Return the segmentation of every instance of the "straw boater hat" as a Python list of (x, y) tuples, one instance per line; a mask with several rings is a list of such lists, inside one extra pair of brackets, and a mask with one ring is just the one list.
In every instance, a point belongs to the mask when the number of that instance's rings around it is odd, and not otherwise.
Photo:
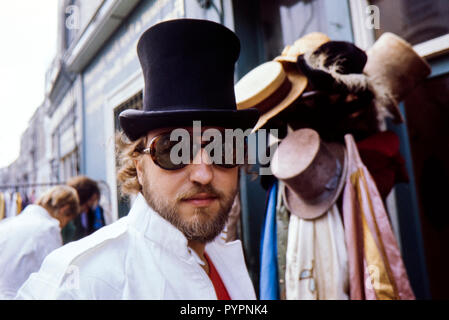
[(256, 108), (261, 115), (253, 130), (255, 131), (262, 127), (270, 119), (292, 104), (300, 96), (307, 86), (307, 78), (293, 66), (285, 68), (280, 62), (274, 61), (269, 61), (257, 67), (243, 77), (235, 86), (237, 109), (241, 110), (245, 110), (249, 108)]
[(431, 69), (427, 62), (416, 53), (410, 44), (396, 35), (391, 33), (384, 33), (367, 52), (368, 59), (363, 72), (368, 76), (368, 84), (371, 90), (374, 94), (374, 103), (380, 115), (391, 115), (394, 121), (398, 123), (403, 122), (403, 118), (398, 107), (398, 103), (404, 99), (408, 93), (412, 90), (430, 74)]
[(326, 213), (339, 197), (343, 188), (347, 171), (347, 163), (345, 147), (341, 144), (337, 143), (326, 143), (321, 140), (317, 132), (311, 129), (300, 129), (289, 134), (279, 145), (274, 155), (271, 164), (271, 169), (275, 177), (284, 182), (285, 186), (283, 193), (284, 200), (288, 209), (294, 214), (303, 219), (315, 219)]
[(277, 57), (272, 61), (264, 63), (252, 70), (241, 79), (238, 82), (235, 86), (237, 109), (242, 110), (250, 108), (254, 108), (258, 109), (261, 115), (253, 130), (256, 131), (266, 124), (268, 120), (274, 117), (292, 104), (299, 98), (306, 88), (308, 83), (307, 78), (297, 69), (296, 62), (298, 56), (307, 52), (312, 51), (330, 39), (322, 33), (314, 32), (299, 39), (291, 46), (284, 48), (282, 55)]

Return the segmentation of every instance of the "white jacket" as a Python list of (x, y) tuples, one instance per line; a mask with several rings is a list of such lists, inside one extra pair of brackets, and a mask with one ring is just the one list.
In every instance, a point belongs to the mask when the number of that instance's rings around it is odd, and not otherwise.
[(28, 205), (20, 215), (2, 220), (0, 223), (0, 299), (13, 299), (21, 285), (27, 280), (31, 273), (38, 271), (45, 257), (52, 251), (57, 248), (62, 246), (61, 231), (58, 220), (50, 216), (48, 212), (42, 207), (37, 205)]
[[(143, 196), (139, 194), (128, 215), (114, 223), (99, 230), (93, 234), (76, 242), (70, 243), (55, 251), (46, 258), (39, 272), (32, 275), (18, 292), (17, 299), (216, 299), (214, 287), (208, 276), (200, 265), (198, 258), (187, 245), (187, 240), (181, 232), (151, 209), (147, 204)], [(226, 243), (217, 236), (216, 240), (206, 245), (206, 251), (220, 275), (232, 299), (255, 299), (254, 289), (245, 265), (241, 242), (237, 241)]]

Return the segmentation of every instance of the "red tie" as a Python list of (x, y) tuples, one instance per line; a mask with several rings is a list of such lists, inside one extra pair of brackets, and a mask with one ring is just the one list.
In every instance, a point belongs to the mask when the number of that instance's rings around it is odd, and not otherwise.
[(223, 282), (219, 274), (215, 268), (211, 260), (205, 252), (205, 257), (209, 265), (209, 276), (213, 284), (218, 300), (231, 300), (231, 299)]

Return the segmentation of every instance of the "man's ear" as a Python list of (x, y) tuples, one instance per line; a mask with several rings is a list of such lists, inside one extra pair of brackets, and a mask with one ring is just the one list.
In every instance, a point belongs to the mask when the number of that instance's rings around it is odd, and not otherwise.
[(142, 178), (143, 174), (142, 170), (141, 159), (133, 159), (135, 167), (136, 167), (137, 177), (138, 181), (141, 186), (143, 185)]

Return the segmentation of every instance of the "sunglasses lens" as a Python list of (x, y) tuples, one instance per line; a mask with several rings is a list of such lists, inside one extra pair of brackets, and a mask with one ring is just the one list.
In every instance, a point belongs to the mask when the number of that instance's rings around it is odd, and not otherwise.
[(238, 165), (237, 160), (239, 154), (238, 153), (238, 149), (236, 145), (235, 141), (229, 141), (225, 139), (225, 140), (222, 145), (222, 156), (221, 163), (218, 163), (218, 165), (224, 168), (232, 168)]
[[(218, 138), (218, 141), (215, 138), (208, 142), (203, 145), (208, 153), (209, 158), (212, 164), (225, 168), (233, 168), (238, 165), (243, 163), (243, 155), (242, 150), (239, 151), (235, 140), (230, 139)], [(225, 137), (224, 133), (222, 133), (222, 137)], [(239, 156), (241, 161), (239, 163)]]
[[(188, 164), (192, 163), (198, 152), (201, 148), (205, 147), (209, 153), (209, 157), (214, 164), (224, 168), (232, 168), (245, 163), (246, 155), (246, 143), (236, 141), (236, 139), (222, 139), (225, 141), (217, 141), (218, 145), (214, 145), (215, 141), (211, 140), (212, 144), (208, 143), (202, 145), (194, 143), (192, 137), (187, 142), (180, 138), (180, 139), (173, 141), (170, 140), (170, 134), (164, 134), (157, 137), (152, 143), (151, 149), (153, 150), (152, 157), (153, 161), (162, 168), (168, 170), (175, 170), (183, 168)], [(182, 154), (183, 150), (189, 152), (186, 159), (185, 154)], [(218, 148), (219, 153), (216, 155), (216, 148)], [(181, 145), (185, 143), (189, 145)]]
[(174, 156), (173, 158), (179, 158), (181, 155), (172, 155), (172, 148), (180, 142), (175, 140), (176, 141), (170, 141), (170, 134), (166, 134), (158, 137), (154, 144), (154, 150), (153, 160), (162, 168), (168, 170), (175, 170), (183, 168), (186, 164), (178, 161), (175, 163), (172, 161), (172, 156)]

